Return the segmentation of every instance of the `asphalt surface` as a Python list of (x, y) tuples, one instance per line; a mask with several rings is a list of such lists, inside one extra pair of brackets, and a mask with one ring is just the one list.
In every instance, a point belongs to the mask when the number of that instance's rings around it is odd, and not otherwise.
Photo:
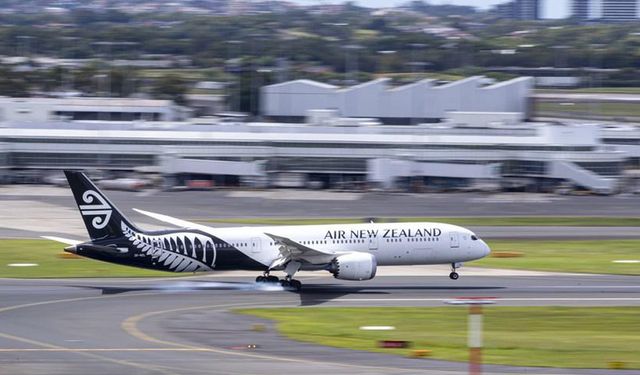
[[(460, 280), (452, 281), (445, 277), (405, 277), (383, 276), (367, 282), (342, 282), (329, 277), (301, 278), (305, 286), (300, 294), (254, 284), (249, 277), (197, 277), (186, 279), (150, 279), (0, 280), (0, 374), (142, 374), (280, 374), (284, 373), (325, 374), (450, 374), (467, 373), (467, 364), (336, 349), (290, 341), (278, 335), (272, 323), (228, 312), (234, 308), (246, 307), (375, 306), (444, 306), (444, 302), (453, 298), (475, 296), (496, 297), (496, 305), (640, 306), (640, 285), (635, 277), (547, 274), (543, 276), (517, 277), (504, 276), (488, 277), (467, 276), (463, 274)], [(640, 374), (640, 371), (530, 368), (484, 365), (484, 374)], [(266, 324), (266, 332), (251, 329), (256, 322)]]
[[(404, 216), (555, 216), (638, 216), (640, 212), (640, 196), (559, 196), (548, 194), (511, 193), (507, 194), (450, 193), (440, 194), (407, 194), (351, 193), (280, 190), (276, 191), (202, 191), (174, 192), (148, 191), (139, 193), (116, 191), (106, 191), (109, 198), (129, 217), (144, 228), (153, 229), (167, 228), (167, 224), (156, 222), (131, 210), (135, 208), (166, 214), (188, 220), (215, 218), (261, 217), (359, 217), (366, 218)], [(0, 238), (31, 238), (43, 235), (67, 236), (78, 239), (86, 238), (86, 233), (69, 189), (44, 186), (13, 186), (0, 188)], [(488, 227), (471, 227), (483, 238), (640, 238), (640, 231), (633, 227)], [(226, 225), (212, 222), (212, 226), (222, 227)]]
[[(105, 192), (113, 203), (126, 210), (134, 207), (146, 210), (163, 212), (189, 219), (212, 218), (266, 217), (370, 217), (411, 216), (507, 216), (517, 215), (536, 216), (637, 216), (640, 209), (640, 195), (586, 196), (562, 196), (550, 194), (510, 193), (489, 194), (477, 193), (446, 193), (430, 194), (322, 192), (293, 190), (261, 191), (252, 192), (223, 190), (211, 191), (183, 191), (169, 192), (161, 191), (127, 192), (110, 190)], [(65, 207), (76, 207), (69, 189), (45, 186), (13, 185), (0, 188), (0, 200), (34, 200)]]

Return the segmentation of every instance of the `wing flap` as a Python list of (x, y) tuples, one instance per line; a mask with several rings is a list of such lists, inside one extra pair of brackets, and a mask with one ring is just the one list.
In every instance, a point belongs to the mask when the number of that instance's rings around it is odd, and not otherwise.
[(273, 261), (270, 267), (271, 269), (279, 267), (284, 265), (290, 261), (300, 260), (315, 264), (329, 263), (334, 258), (336, 254), (332, 252), (327, 252), (311, 248), (294, 241), (289, 238), (265, 232), (265, 234), (274, 240), (277, 244), (281, 245), (279, 249), (281, 256)]

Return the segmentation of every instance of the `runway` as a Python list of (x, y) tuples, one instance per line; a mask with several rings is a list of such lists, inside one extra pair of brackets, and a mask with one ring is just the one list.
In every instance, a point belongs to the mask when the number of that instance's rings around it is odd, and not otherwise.
[[(335, 349), (289, 341), (279, 336), (271, 323), (229, 312), (232, 308), (249, 307), (372, 306), (444, 306), (444, 301), (454, 298), (473, 296), (496, 297), (496, 305), (640, 306), (640, 286), (637, 277), (551, 274), (522, 276), (466, 276), (454, 282), (443, 276), (382, 276), (367, 282), (339, 281), (321, 274), (301, 278), (305, 286), (300, 294), (253, 283), (251, 277), (221, 276), (174, 279), (143, 279), (0, 280), (0, 374), (159, 374), (274, 374), (293, 373), (316, 374), (448, 374), (467, 373), (466, 364)], [(578, 370), (484, 366), (485, 374), (602, 374), (605, 370)], [(267, 332), (257, 332), (250, 328), (257, 322), (267, 324)], [(614, 370), (616, 374), (640, 374), (640, 371)], [(247, 345), (257, 345), (249, 350)]]
[[(279, 217), (283, 218), (302, 217), (359, 217), (363, 218), (403, 216), (481, 216), (562, 215), (625, 216), (638, 216), (640, 196), (558, 196), (547, 194), (496, 194), (490, 195), (474, 193), (410, 194), (348, 193), (285, 190), (266, 192), (236, 191), (221, 191), (155, 192), (150, 195), (130, 192), (112, 191), (106, 192), (128, 217), (144, 229), (155, 230), (168, 228), (167, 224), (155, 221), (132, 210), (136, 208), (166, 214), (187, 220), (238, 217)], [(0, 238), (38, 238), (43, 235), (50, 235), (81, 239), (86, 239), (86, 231), (69, 189), (45, 186), (22, 188), (12, 187), (0, 187)], [(484, 239), (616, 239), (640, 238), (640, 232), (637, 227), (504, 226), (469, 226)], [(214, 227), (233, 226), (237, 224), (208, 223), (200, 222)], [(348, 194), (353, 200), (342, 200), (343, 194)], [(318, 193), (323, 200), (317, 200)]]

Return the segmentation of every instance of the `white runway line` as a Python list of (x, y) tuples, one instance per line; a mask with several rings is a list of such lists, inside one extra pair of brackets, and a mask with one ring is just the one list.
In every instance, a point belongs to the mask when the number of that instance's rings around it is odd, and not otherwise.
[(330, 201), (353, 201), (358, 200), (362, 197), (362, 193), (340, 192), (321, 191), (299, 190), (288, 190), (284, 191), (278, 190), (270, 190), (268, 191), (233, 191), (227, 194), (227, 197), (234, 198), (256, 198), (274, 200), (287, 200)]

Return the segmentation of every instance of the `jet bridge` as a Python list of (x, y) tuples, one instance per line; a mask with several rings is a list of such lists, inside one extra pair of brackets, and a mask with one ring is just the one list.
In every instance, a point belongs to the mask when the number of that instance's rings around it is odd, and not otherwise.
[(586, 188), (594, 192), (601, 194), (614, 194), (618, 180), (614, 178), (608, 178), (581, 167), (574, 163), (566, 161), (560, 161), (556, 160), (551, 162), (550, 173), (551, 177), (568, 180), (575, 184)]
[(213, 160), (182, 158), (171, 155), (163, 155), (160, 157), (159, 170), (164, 176), (170, 176), (180, 174), (221, 175), (237, 176), (249, 182), (258, 181), (266, 177), (264, 162), (260, 161), (246, 162), (238, 161)]
[(410, 161), (412, 160), (392, 159), (379, 158), (368, 160), (368, 180), (379, 184), (385, 188), (390, 188), (398, 177), (402, 177), (423, 176), (449, 178), (482, 179), (483, 180), (499, 178), (499, 163), (475, 164), (439, 163)]

